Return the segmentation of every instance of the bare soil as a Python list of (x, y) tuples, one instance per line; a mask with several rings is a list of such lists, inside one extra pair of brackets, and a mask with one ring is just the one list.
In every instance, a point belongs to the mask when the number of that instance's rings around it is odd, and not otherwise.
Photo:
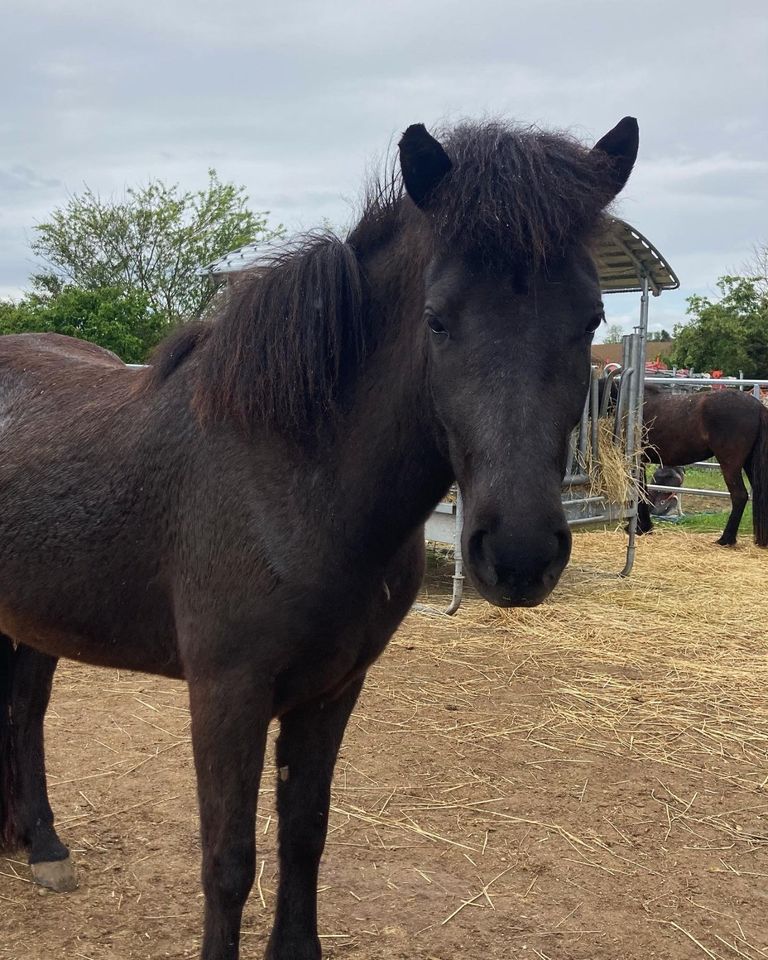
[[(503, 616), (472, 599), (454, 620), (412, 614), (375, 668), (348, 731), (336, 774), (329, 841), (321, 875), (320, 916), (325, 956), (353, 960), (508, 960), (624, 960), (768, 957), (768, 667), (766, 645), (768, 558), (753, 548), (717, 550), (709, 537), (653, 536), (641, 542), (637, 574), (624, 584), (602, 573), (621, 567), (622, 535), (584, 534), (560, 596), (538, 610)], [(201, 906), (196, 806), (185, 687), (165, 679), (61, 664), (47, 726), (50, 790), (61, 834), (77, 861), (81, 886), (73, 895), (55, 895), (31, 885), (26, 864), (0, 859), (0, 956), (1, 960), (195, 958), (199, 948)], [(258, 881), (246, 910), (242, 956), (262, 957), (277, 885), (271, 774), (259, 804)], [(443, 602), (446, 569), (428, 583), (431, 602)], [(699, 560), (683, 569), (669, 560), (678, 550)], [(688, 588), (688, 568), (699, 589)]]

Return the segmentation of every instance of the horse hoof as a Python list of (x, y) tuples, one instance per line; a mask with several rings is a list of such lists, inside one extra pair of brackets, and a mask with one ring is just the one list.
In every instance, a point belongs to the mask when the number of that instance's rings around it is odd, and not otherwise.
[(39, 885), (59, 893), (70, 892), (77, 888), (77, 880), (75, 868), (71, 856), (63, 860), (42, 862), (31, 864), (33, 881)]

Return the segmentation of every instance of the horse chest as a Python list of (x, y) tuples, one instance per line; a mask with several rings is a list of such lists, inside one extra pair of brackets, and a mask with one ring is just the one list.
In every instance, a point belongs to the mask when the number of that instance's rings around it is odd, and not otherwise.
[[(333, 629), (313, 638), (311, 628), (304, 651), (278, 679), (275, 692), (275, 712), (280, 715), (298, 704), (315, 699), (334, 699), (350, 684), (366, 673), (368, 669), (380, 656), (410, 608), (417, 594), (423, 574), (423, 543), (420, 532), (417, 541), (406, 550), (400, 562), (392, 564), (387, 573), (372, 589), (365, 605), (351, 609), (348, 618), (341, 617)], [(307, 647), (313, 650), (313, 656), (307, 657)]]

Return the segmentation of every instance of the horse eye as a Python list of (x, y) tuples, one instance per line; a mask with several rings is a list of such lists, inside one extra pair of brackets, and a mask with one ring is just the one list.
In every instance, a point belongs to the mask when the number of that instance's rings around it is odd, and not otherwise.
[(428, 313), (426, 319), (429, 327), (433, 334), (438, 335), (448, 335), (448, 331), (440, 321), (434, 314)]
[(594, 333), (600, 325), (605, 319), (603, 312), (595, 315), (589, 322), (586, 328), (586, 332), (590, 334)]

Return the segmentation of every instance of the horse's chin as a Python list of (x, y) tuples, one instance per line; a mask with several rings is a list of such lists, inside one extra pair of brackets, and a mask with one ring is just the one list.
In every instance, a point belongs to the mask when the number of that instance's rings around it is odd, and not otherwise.
[(550, 596), (559, 580), (559, 575), (546, 575), (546, 582), (535, 585), (517, 585), (513, 583), (500, 583), (493, 585), (485, 583), (474, 574), (469, 568), (470, 579), (480, 596), (492, 605), (502, 608), (530, 608), (538, 606)]

